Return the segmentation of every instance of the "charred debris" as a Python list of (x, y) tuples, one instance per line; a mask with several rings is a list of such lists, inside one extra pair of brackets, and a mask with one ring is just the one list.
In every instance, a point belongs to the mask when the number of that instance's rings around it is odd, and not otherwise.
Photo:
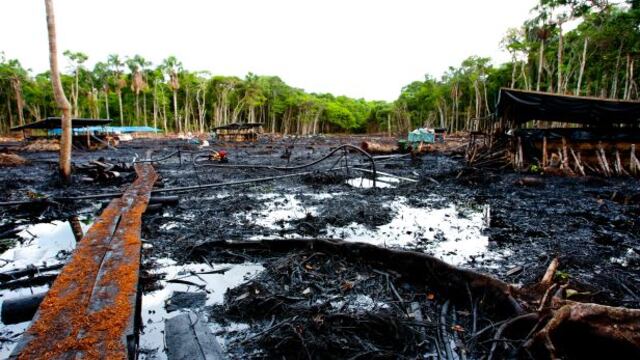
[[(132, 358), (240, 358), (335, 359), (403, 358), (484, 359), (519, 358), (637, 358), (640, 354), (640, 223), (640, 192), (635, 144), (639, 141), (637, 123), (605, 124), (611, 112), (637, 118), (638, 104), (552, 96), (504, 89), (497, 116), (478, 120), (478, 131), (470, 134), (439, 133), (436, 141), (409, 142), (374, 136), (317, 136), (298, 138), (261, 134), (259, 124), (225, 126), (219, 137), (151, 138), (117, 142), (102, 141), (74, 153), (74, 185), (61, 188), (54, 177), (56, 154), (47, 151), (50, 140), (39, 139), (40, 149), (26, 150), (23, 143), (3, 143), (1, 160), (0, 284), (3, 325), (0, 329), (2, 354), (17, 357), (44, 349), (31, 337), (46, 324), (74, 334), (73, 339), (58, 335), (59, 353), (91, 356), (86, 333), (101, 337), (107, 319), (92, 314), (109, 307), (109, 299), (92, 306), (95, 291), (117, 298), (120, 287), (138, 287), (126, 308), (134, 317), (119, 322), (127, 336), (108, 345)], [(117, 259), (139, 253), (106, 253), (111, 263), (91, 265), (97, 281), (78, 275), (79, 253), (87, 252), (99, 226), (110, 216), (119, 216), (139, 233), (140, 267), (135, 272), (135, 282), (111, 277), (103, 269), (118, 269)], [(88, 302), (87, 310), (50, 305), (73, 276), (82, 277), (86, 293), (76, 294), (79, 303)], [(159, 177), (147, 180), (148, 192), (131, 195), (131, 183), (142, 181), (141, 167), (152, 166)], [(551, 114), (574, 107), (585, 112), (563, 111), (562, 120), (585, 125), (562, 127)], [(62, 325), (51, 312), (69, 313), (78, 322)], [(128, 195), (130, 210), (110, 214)], [(547, 116), (545, 126), (530, 127), (529, 121)], [(64, 234), (46, 237), (64, 227)], [(41, 230), (52, 223), (56, 230)], [(32, 256), (37, 248), (44, 256)]]

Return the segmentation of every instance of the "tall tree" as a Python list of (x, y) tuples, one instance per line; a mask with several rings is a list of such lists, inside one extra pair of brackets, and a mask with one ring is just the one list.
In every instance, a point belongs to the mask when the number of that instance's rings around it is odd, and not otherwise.
[(172, 90), (173, 94), (174, 122), (177, 128), (177, 132), (180, 133), (182, 132), (182, 126), (180, 121), (178, 105), (178, 90), (180, 87), (180, 83), (178, 75), (182, 68), (182, 64), (177, 59), (175, 56), (170, 56), (164, 60), (162, 64), (164, 71), (169, 78), (168, 86)]
[[(152, 63), (146, 61), (141, 55), (135, 55), (134, 57), (126, 60), (126, 63), (129, 68), (131, 72), (131, 87), (135, 94), (135, 113), (136, 121), (140, 121), (140, 105), (139, 96), (140, 92), (145, 90), (148, 86), (146, 81), (144, 77), (144, 68)], [(146, 126), (146, 120), (145, 123)]]
[(113, 86), (115, 88), (118, 99), (119, 109), (119, 113), (120, 125), (124, 125), (124, 117), (122, 97), (122, 89), (126, 87), (126, 81), (123, 77), (122, 68), (124, 64), (120, 58), (118, 54), (109, 54), (107, 62), (108, 63), (112, 72), (112, 76)]
[(93, 74), (95, 79), (100, 85), (102, 91), (104, 95), (104, 101), (106, 117), (108, 119), (110, 119), (109, 96), (110, 91), (111, 87), (111, 77), (108, 63), (102, 62), (97, 62), (94, 67)]
[(56, 27), (54, 11), (52, 0), (45, 0), (46, 14), (48, 34), (51, 78), (55, 100), (59, 110), (62, 112), (61, 121), (61, 129), (60, 154), (59, 159), (60, 171), (63, 181), (67, 184), (71, 182), (71, 161), (72, 139), (72, 125), (70, 104), (66, 97), (62, 85), (58, 65), (57, 43), (56, 34)]
[(79, 117), (79, 108), (78, 104), (79, 94), (79, 82), (80, 72), (83, 68), (83, 64), (88, 60), (88, 56), (81, 52), (73, 52), (69, 50), (65, 50), (63, 53), (69, 60), (74, 76), (74, 82), (72, 88), (71, 94), (72, 102), (72, 112), (74, 117)]

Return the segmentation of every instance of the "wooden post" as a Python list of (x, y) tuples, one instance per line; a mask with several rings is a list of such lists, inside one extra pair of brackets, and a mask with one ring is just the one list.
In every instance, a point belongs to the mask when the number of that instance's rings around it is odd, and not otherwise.
[(518, 137), (518, 169), (521, 170), (524, 164), (523, 150), (522, 146), (522, 142), (520, 137)]
[(562, 154), (563, 168), (568, 169), (570, 169), (569, 165), (569, 161), (567, 147), (567, 143), (565, 137), (562, 137)]
[(548, 162), (547, 142), (547, 140), (546, 135), (543, 139), (542, 160), (542, 166), (543, 168), (547, 166)]
[(606, 176), (610, 177), (612, 173), (608, 162), (606, 156), (605, 152), (602, 146), (602, 143), (599, 143), (598, 148), (599, 156), (601, 165)]
[(557, 152), (559, 159), (559, 168), (562, 169), (564, 168), (565, 162), (563, 158), (563, 153), (561, 148), (559, 147), (557, 148)]
[(616, 147), (615, 154), (615, 159), (616, 157), (615, 164), (616, 170), (619, 176), (620, 175), (628, 175), (628, 174), (623, 167), (618, 149)]
[(635, 152), (635, 144), (631, 144), (630, 157), (630, 162), (629, 167), (630, 169), (630, 173), (635, 176), (637, 172), (638, 168), (637, 168)]
[(605, 176), (608, 176), (606, 170), (606, 169), (600, 150), (596, 150), (596, 155), (598, 162), (598, 164), (601, 170), (601, 174)]
[(582, 176), (586, 176), (585, 175), (584, 167), (583, 167), (579, 158), (576, 154), (572, 148), (570, 148), (570, 151), (575, 163), (576, 167)]

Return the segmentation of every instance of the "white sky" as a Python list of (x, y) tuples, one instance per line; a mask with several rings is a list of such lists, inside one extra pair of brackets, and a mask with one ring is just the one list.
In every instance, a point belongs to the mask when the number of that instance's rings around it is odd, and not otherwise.
[[(109, 53), (117, 53), (123, 56), (140, 54), (156, 64), (169, 55), (175, 55), (188, 70), (208, 70), (215, 74), (244, 76), (249, 71), (262, 75), (277, 75), (290, 85), (314, 92), (325, 92), (369, 99), (395, 100), (403, 86), (428, 74), (439, 76), (451, 65), (457, 65), (469, 55), (491, 56), (497, 62), (508, 62), (508, 55), (500, 49), (499, 43), (509, 27), (518, 27), (527, 17), (537, 0), (237, 0), (54, 0), (57, 22), (59, 50), (81, 51), (89, 55), (89, 65), (105, 59)], [(0, 49), (10, 58), (18, 58), (26, 67), (40, 73), (48, 68), (48, 55), (44, 0), (0, 0)]]

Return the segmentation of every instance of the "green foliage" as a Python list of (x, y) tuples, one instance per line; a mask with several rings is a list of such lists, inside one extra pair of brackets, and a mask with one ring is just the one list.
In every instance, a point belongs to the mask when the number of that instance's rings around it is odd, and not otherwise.
[[(508, 29), (500, 45), (512, 55), (507, 64), (493, 64), (489, 58), (470, 56), (455, 67), (451, 67), (440, 77), (426, 76), (403, 87), (397, 100), (393, 102), (364, 100), (329, 94), (309, 93), (288, 85), (276, 76), (265, 76), (249, 73), (243, 78), (213, 75), (207, 73), (187, 70), (175, 56), (170, 56), (155, 66), (139, 55), (125, 57), (113, 53), (90, 69), (85, 68), (88, 56), (80, 52), (64, 51), (69, 64), (61, 79), (66, 92), (77, 94), (75, 113), (82, 117), (108, 117), (125, 124), (150, 124), (167, 130), (202, 131), (233, 122), (263, 122), (266, 130), (291, 134), (313, 134), (323, 132), (389, 132), (400, 134), (419, 126), (445, 127), (450, 131), (475, 130), (481, 120), (493, 113), (499, 88), (506, 87), (625, 99), (638, 99), (639, 91), (637, 82), (640, 47), (640, 0), (629, 0), (624, 5), (598, 0), (540, 0), (529, 19), (519, 28)], [(49, 73), (33, 74), (14, 59), (7, 59), (0, 52), (0, 133), (18, 124), (19, 98), (23, 99), (23, 116), (26, 122), (57, 114), (51, 88)], [(571, 31), (564, 31), (562, 25), (569, 20), (577, 20), (580, 24)]]
[(537, 174), (542, 172), (542, 168), (540, 166), (533, 164), (531, 166), (530, 164), (529, 172), (533, 174)]

